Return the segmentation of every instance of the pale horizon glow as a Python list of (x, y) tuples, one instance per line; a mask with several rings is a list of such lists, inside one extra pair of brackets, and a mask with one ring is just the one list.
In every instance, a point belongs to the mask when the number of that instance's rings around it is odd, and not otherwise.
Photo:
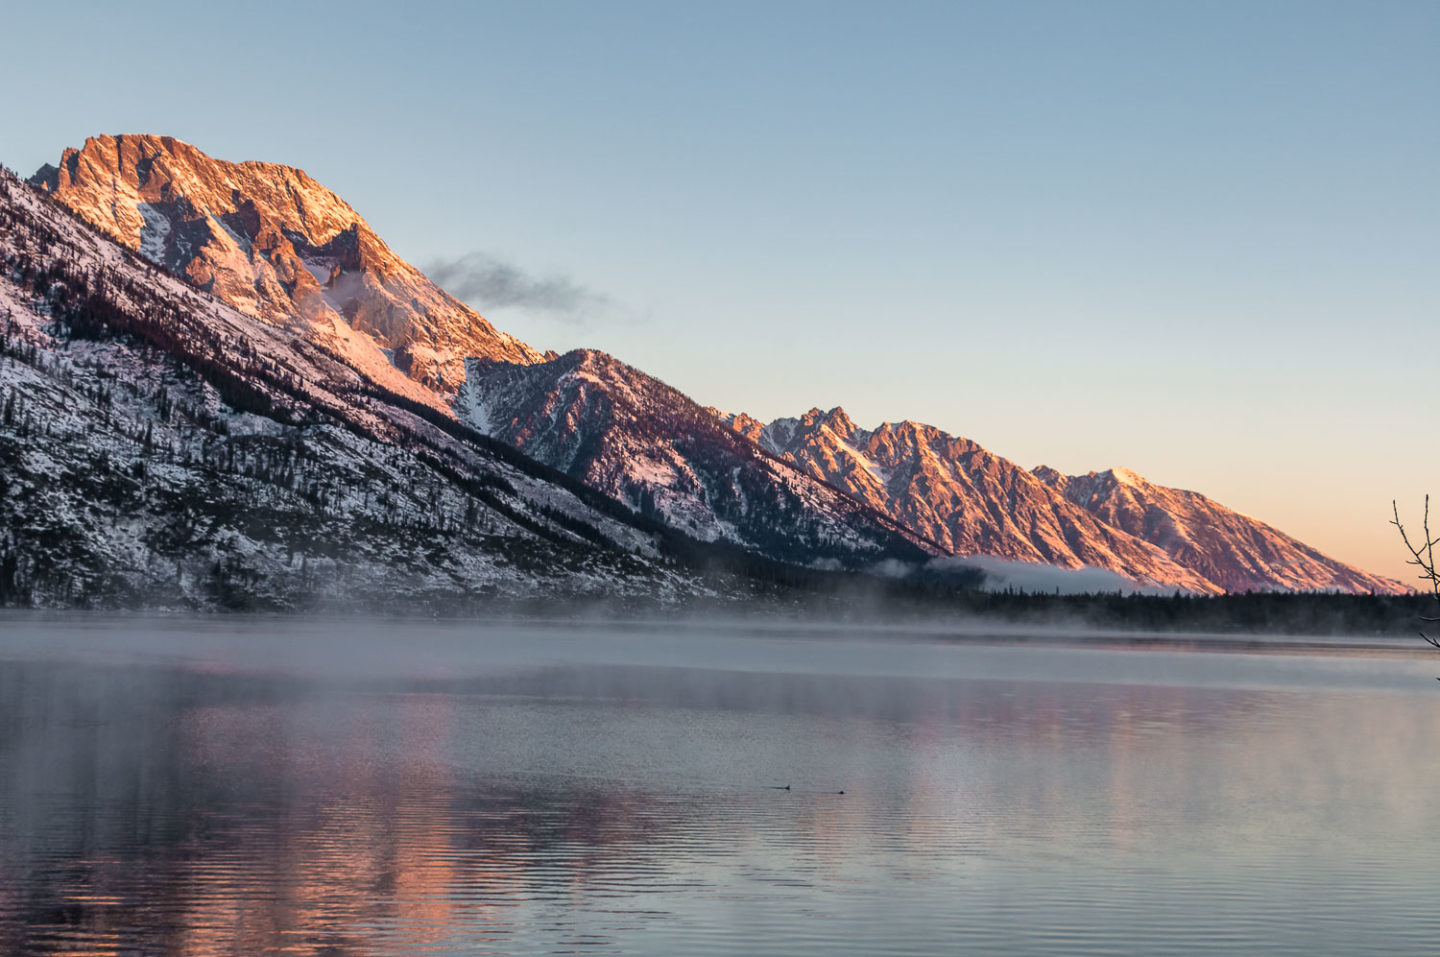
[(541, 348), (600, 347), (702, 402), (767, 420), (842, 405), (862, 428), (910, 418), (968, 437), (1028, 468), (1044, 463), (1071, 473), (1125, 466), (1158, 483), (1196, 490), (1366, 570), (1413, 581), (1389, 518), (1391, 498), (1416, 523), (1426, 490), (1440, 495), (1440, 462), (1430, 410), (1440, 334), (1440, 5), (1427, 2), (1032, 3), (473, 3), (304, 5), (88, 4), (10, 9), (0, 83), (14, 94), (0, 114), (0, 161), (25, 175), (96, 133), (146, 132), (176, 136), (219, 158), (299, 165), (350, 202), (401, 255), (419, 265), (480, 255), (570, 294), (560, 309), (514, 299), (482, 310), (497, 326)]

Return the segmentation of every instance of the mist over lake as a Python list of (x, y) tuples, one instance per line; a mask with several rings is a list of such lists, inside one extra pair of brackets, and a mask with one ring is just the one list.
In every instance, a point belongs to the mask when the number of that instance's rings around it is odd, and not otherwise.
[(1440, 955), (1440, 506), (1434, 410), (1440, 206), (1440, 1), (1208, 3), (587, 2), (179, 3), (5, 7), (0, 134), (0, 957), (460, 957), (525, 954), (800, 956)]
[(235, 619), (134, 621), (16, 616), (0, 621), (0, 951), (7, 953), (303, 954), (526, 953), (1068, 953), (1412, 953), (1435, 940), (1440, 726), (1437, 661), (1411, 647), (1273, 642), (1260, 650), (1202, 637), (1137, 648), (1101, 636), (870, 631), (725, 623), (369, 623)]

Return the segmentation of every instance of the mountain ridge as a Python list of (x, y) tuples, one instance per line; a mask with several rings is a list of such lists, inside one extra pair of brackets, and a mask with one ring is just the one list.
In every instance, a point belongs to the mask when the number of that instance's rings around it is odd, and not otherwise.
[(772, 451), (811, 475), (822, 479), (959, 555), (986, 555), (1022, 562), (1052, 564), (1063, 568), (1102, 567), (1146, 586), (1176, 587), (1204, 594), (1218, 590), (1212, 583), (1173, 562), (1161, 550), (1096, 520), (1091, 514), (1050, 491), (1027, 471), (971, 441), (911, 420), (883, 424), (873, 431), (858, 428), (841, 406), (825, 412), (816, 407), (798, 418), (779, 418), (765, 425), (749, 416), (724, 416), (721, 420), (747, 431)]
[(655, 516), (702, 540), (734, 542), (768, 556), (798, 563), (858, 567), (886, 560), (921, 561), (944, 554), (942, 549), (828, 485), (814, 480), (724, 425), (683, 393), (601, 351), (574, 350), (547, 362), (522, 365), (478, 360), (471, 363), (455, 405), (461, 420), (601, 490), (644, 514)]
[[(728, 424), (772, 451), (963, 555), (984, 555), (1070, 567), (1101, 567), (1145, 584), (1181, 587), (1199, 593), (1281, 590), (1334, 590), (1396, 594), (1411, 591), (1402, 584), (1338, 561), (1262, 522), (1229, 509), (1197, 493), (1154, 485), (1132, 470), (1121, 467), (1080, 477), (1065, 476), (1044, 466), (1028, 471), (969, 440), (911, 420), (860, 430), (841, 406), (824, 411), (816, 407), (799, 417), (781, 417), (766, 423), (748, 415), (713, 412)], [(1066, 505), (1091, 515), (1093, 526)], [(1003, 513), (994, 510), (996, 500), (1009, 503)], [(1051, 501), (1035, 486), (1049, 489)]]
[(117, 245), (58, 203), (0, 170), (0, 565), (0, 604), (286, 609), (310, 607), (327, 600), (444, 609), (487, 598), (565, 597), (669, 599), (724, 595), (674, 558), (676, 536), (509, 449), (473, 433), (432, 407), (395, 395), (292, 330), (250, 318)]
[(1267, 590), (1279, 587), (1288, 590), (1334, 590), (1389, 593), (1410, 591), (1401, 584), (1338, 561), (1263, 522), (1228, 508), (1197, 492), (1156, 485), (1130, 469), (1116, 468), (1079, 475), (1066, 475), (1044, 465), (1032, 470), (1042, 481), (1113, 527), (1121, 528), (1163, 549), (1171, 557), (1232, 592)]
[[(1081, 479), (1022, 468), (969, 440), (911, 420), (861, 430), (840, 407), (767, 422), (702, 408), (663, 382), (595, 349), (543, 353), (496, 329), (391, 251), (351, 206), (299, 169), (272, 163), (221, 161), (169, 136), (94, 136), (30, 180), (82, 220), (255, 320), (293, 332), (395, 395), (491, 436), (625, 505), (705, 541), (729, 542), (781, 561), (856, 568), (893, 558), (912, 563), (948, 553), (1111, 570), (1144, 585), (1208, 593), (1239, 587), (1323, 587), (1403, 589), (1398, 583), (1344, 565), (1253, 519), (1247, 525), (1218, 503), (1184, 500), (1174, 491), (1151, 485), (1145, 501), (1099, 504), (1077, 493)], [(1166, 508), (1195, 508), (1245, 543), (1212, 535), (1205, 541), (1220, 557), (1208, 563), (1193, 547), (1198, 531), (1161, 533)], [(1135, 474), (1121, 469), (1109, 472), (1119, 487)], [(1200, 521), (1170, 516), (1175, 530)]]
[(296, 167), (257, 161), (234, 163), (214, 158), (176, 138), (141, 134), (91, 136), (81, 148), (66, 148), (58, 165), (45, 165), (30, 181), (119, 243), (224, 300), (243, 313), (275, 325), (300, 324), (307, 334), (348, 358), (371, 365), (384, 361), (437, 392), (452, 394), (459, 385), (465, 357), (479, 356), (518, 362), (541, 361), (545, 354), (498, 330), (473, 309), (442, 290), (392, 251), (348, 203)]

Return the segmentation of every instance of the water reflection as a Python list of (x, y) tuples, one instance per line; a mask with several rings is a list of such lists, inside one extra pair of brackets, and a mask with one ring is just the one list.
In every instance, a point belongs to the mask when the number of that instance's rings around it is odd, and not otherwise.
[(1439, 929), (1428, 911), (1435, 892), (1440, 699), (1423, 683), (1412, 693), (1312, 681), (1299, 690), (1173, 684), (806, 674), (620, 664), (469, 669), (460, 676), (332, 681), (218, 670), (206, 663), (92, 666), (48, 660), (9, 660), (0, 671), (0, 952), (22, 954), (223, 954), (372, 955), (546, 952), (943, 952), (965, 947), (992, 952), (1409, 952)]

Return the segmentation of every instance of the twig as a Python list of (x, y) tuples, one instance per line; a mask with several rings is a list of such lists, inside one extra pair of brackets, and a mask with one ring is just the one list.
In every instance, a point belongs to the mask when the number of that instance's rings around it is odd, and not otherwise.
[[(1437, 572), (1433, 547), (1440, 543), (1440, 538), (1433, 537), (1430, 531), (1428, 520), (1429, 506), (1429, 494), (1425, 498), (1424, 514), (1422, 521), (1423, 543), (1417, 547), (1411, 540), (1398, 514), (1398, 504), (1392, 499), (1392, 509), (1394, 516), (1392, 524), (1396, 526), (1408, 551), (1412, 557), (1407, 563), (1419, 567), (1421, 574), (1417, 576), (1420, 580), (1428, 583), (1433, 596), (1440, 603), (1440, 573)], [(1419, 636), (1435, 648), (1440, 649), (1440, 640), (1421, 631)], [(1440, 622), (1440, 618), (1421, 617), (1421, 620), (1428, 623)]]

